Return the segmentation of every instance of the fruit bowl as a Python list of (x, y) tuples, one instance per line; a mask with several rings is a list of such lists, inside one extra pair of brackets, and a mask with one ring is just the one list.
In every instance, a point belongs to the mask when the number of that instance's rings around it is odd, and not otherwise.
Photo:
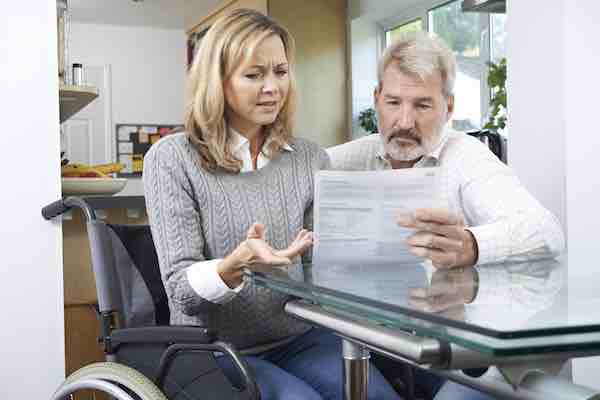
[(127, 183), (127, 178), (100, 178), (78, 177), (62, 177), (62, 195), (112, 195), (122, 190)]

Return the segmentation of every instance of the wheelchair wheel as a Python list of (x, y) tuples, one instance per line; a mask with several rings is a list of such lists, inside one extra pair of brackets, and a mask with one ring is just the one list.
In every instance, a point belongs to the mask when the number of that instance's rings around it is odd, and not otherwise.
[[(112, 362), (101, 362), (88, 365), (72, 373), (58, 389), (52, 399), (63, 399), (73, 392), (69, 391), (73, 388), (80, 389), (93, 389), (105, 392), (119, 399), (146, 400), (167, 400), (163, 393), (145, 376), (136, 370), (124, 365)], [(102, 385), (93, 386), (98, 382)]]

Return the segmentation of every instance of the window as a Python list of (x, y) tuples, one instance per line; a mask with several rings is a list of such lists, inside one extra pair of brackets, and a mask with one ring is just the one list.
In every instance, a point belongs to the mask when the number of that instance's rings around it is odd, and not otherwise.
[[(461, 9), (461, 0), (456, 0), (443, 2), (439, 0), (424, 1), (420, 9), (412, 9), (411, 14), (395, 20), (396, 24), (387, 24), (388, 29), (384, 29), (386, 46), (403, 32), (425, 29), (436, 34), (445, 40), (456, 55), (457, 61), (457, 74), (454, 91), (458, 94), (452, 122), (452, 128), (459, 130), (479, 129), (487, 119), (487, 113), (490, 97), (490, 90), (487, 85), (488, 61), (499, 62), (506, 54), (505, 47), (506, 41), (505, 14), (463, 13)], [(410, 22), (398, 23), (404, 21)]]
[(423, 30), (423, 22), (421, 18), (415, 20), (398, 26), (394, 28), (390, 29), (385, 32), (386, 38), (385, 37), (386, 43), (391, 43), (401, 35), (404, 33), (409, 32), (419, 31)]
[(453, 2), (428, 11), (429, 30), (445, 40), (456, 56), (457, 62), (457, 71), (455, 85), (455, 91), (458, 95), (452, 121), (453, 128), (460, 130), (468, 130), (481, 127), (482, 109), (482, 81), (485, 77), (486, 64), (480, 46), (480, 15), (476, 13), (462, 13), (460, 0)]
[(492, 14), (490, 18), (490, 22), (491, 38), (490, 42), (491, 50), (491, 60), (495, 63), (499, 62), (502, 58), (506, 58), (506, 41), (507, 37), (506, 30), (506, 16), (503, 14)]

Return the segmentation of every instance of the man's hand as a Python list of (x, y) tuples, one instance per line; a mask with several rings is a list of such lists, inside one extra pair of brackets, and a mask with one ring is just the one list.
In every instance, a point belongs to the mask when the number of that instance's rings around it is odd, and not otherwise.
[(428, 287), (411, 289), (409, 303), (414, 306), (424, 311), (438, 313), (453, 307), (470, 303), (475, 299), (478, 289), (478, 281), (477, 270), (472, 267), (464, 267), (466, 268), (440, 269), (435, 270), (432, 276), (430, 285)]
[(413, 229), (417, 231), (406, 240), (412, 254), (430, 259), (435, 267), (442, 268), (448, 268), (460, 266), (472, 266), (477, 262), (478, 250), (476, 241), (472, 234), (464, 226), (464, 222), (461, 218), (450, 213), (445, 209), (417, 209), (413, 215), (399, 215), (397, 221), (398, 225), (407, 228)]
[(460, 320), (464, 320), (464, 313), (465, 309), (464, 304), (471, 303), (475, 298), (477, 293), (478, 283), (477, 272), (475, 268), (467, 267), (469, 268), (439, 269), (433, 273), (430, 286), (425, 288), (417, 288), (410, 291), (409, 305), (420, 310), (431, 313), (436, 313), (452, 319)]

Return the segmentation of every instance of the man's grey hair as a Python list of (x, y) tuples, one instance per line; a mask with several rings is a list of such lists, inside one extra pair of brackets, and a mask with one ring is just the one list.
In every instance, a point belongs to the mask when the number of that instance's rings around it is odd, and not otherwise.
[(417, 76), (422, 80), (433, 75), (437, 71), (441, 74), (443, 94), (447, 97), (454, 95), (454, 86), (456, 74), (456, 59), (454, 55), (443, 40), (429, 33), (420, 31), (404, 33), (385, 50), (378, 64), (378, 89), (382, 89), (383, 76), (387, 67), (391, 64), (401, 72), (408, 75)]

